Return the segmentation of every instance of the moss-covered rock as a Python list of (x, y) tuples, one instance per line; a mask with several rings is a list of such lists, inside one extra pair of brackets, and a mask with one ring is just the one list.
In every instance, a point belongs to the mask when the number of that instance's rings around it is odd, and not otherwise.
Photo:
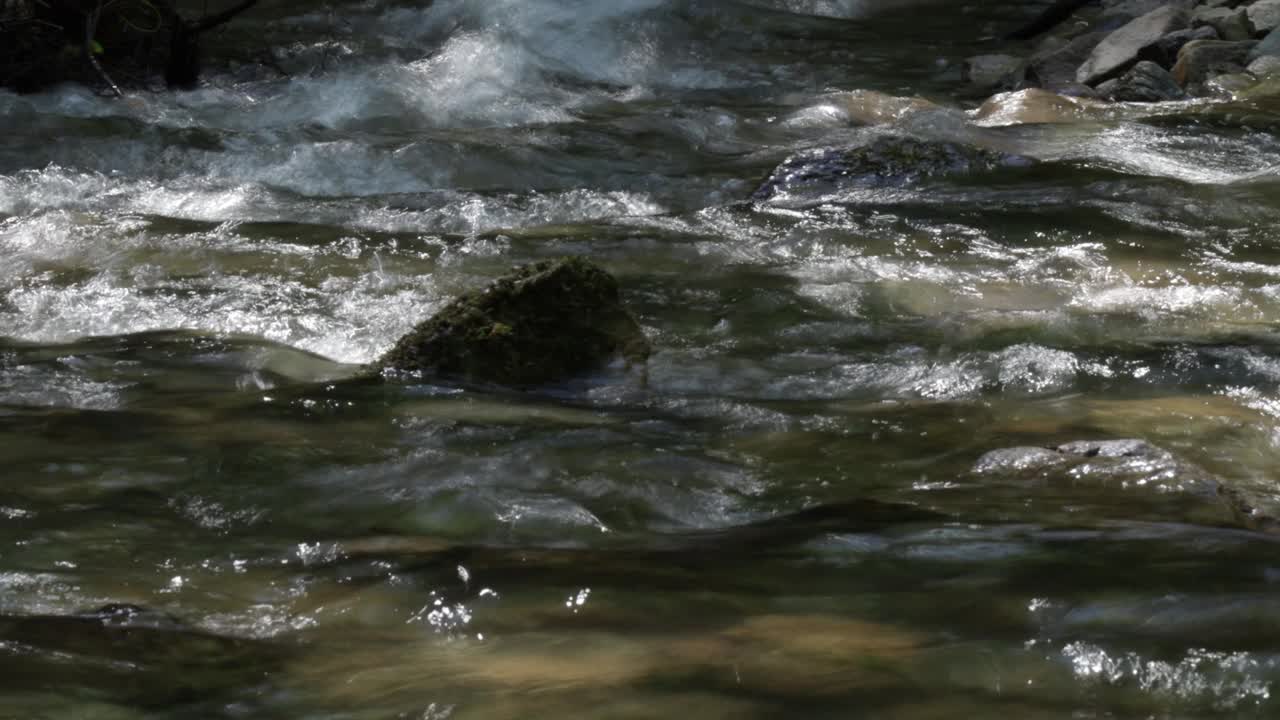
[(618, 358), (639, 362), (648, 357), (649, 345), (641, 328), (620, 302), (618, 284), (608, 272), (584, 258), (569, 258), (521, 266), (483, 289), (463, 295), (405, 335), (374, 366), (381, 371), (418, 373), (466, 381), (516, 386), (528, 386), (561, 381), (595, 370)]

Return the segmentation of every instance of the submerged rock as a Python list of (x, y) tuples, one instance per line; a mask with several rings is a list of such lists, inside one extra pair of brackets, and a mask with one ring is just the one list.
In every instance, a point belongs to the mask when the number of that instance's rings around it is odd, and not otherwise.
[(634, 317), (621, 305), (617, 281), (602, 268), (581, 257), (524, 265), (479, 291), (463, 295), (406, 334), (374, 365), (380, 371), (409, 372), (473, 382), (525, 386), (557, 382), (600, 368), (619, 357), (632, 361), (643, 361), (649, 354), (649, 343)]
[(781, 163), (753, 194), (753, 199), (764, 200), (786, 192), (814, 185), (842, 187), (859, 186), (871, 187), (904, 185), (927, 177), (988, 171), (1007, 166), (1024, 166), (1032, 163), (1032, 159), (987, 150), (949, 141), (923, 140), (900, 136), (880, 136), (865, 145), (849, 148), (829, 148), (798, 153)]
[(207, 701), (217, 693), (230, 693), (262, 681), (284, 660), (284, 647), (263, 641), (220, 636), (190, 627), (171, 615), (128, 604), (112, 604), (80, 615), (0, 615), (0, 688), (11, 690), (39, 690), (62, 691), (69, 687), (88, 688), (114, 700), (142, 706), (168, 707), (175, 704)]
[(993, 450), (980, 457), (973, 466), (973, 472), (978, 475), (1031, 476), (1043, 477), (1047, 474), (1070, 476), (1075, 483), (1087, 478), (1136, 484), (1165, 492), (1174, 491), (1211, 495), (1217, 491), (1217, 481), (1207, 473), (1180, 461), (1167, 451), (1138, 439), (1088, 440), (1070, 442), (1052, 447), (1018, 447)]

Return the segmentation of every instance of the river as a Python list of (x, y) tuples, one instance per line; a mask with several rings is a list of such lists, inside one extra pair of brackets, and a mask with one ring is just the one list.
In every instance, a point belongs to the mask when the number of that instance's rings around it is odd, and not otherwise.
[[(1280, 105), (1186, 106), (1175, 112), (1067, 113), (1046, 124), (968, 112), (959, 62), (1037, 9), (1036, 3), (869, 3), (850, 0), (445, 0), (368, 3), (265, 2), (209, 42), (213, 62), (201, 89), (109, 99), (74, 86), (0, 100), (0, 718), (33, 718), (864, 718), (1274, 718), (1280, 671), (1280, 563), (1275, 534), (1242, 520), (1216, 488), (1229, 487), (1263, 513), (1280, 514), (1280, 337), (1280, 175)], [(521, 262), (584, 253), (612, 271), (655, 348), (643, 375), (614, 370), (560, 386), (516, 393), (431, 382), (344, 383), (423, 317)], [(1040, 160), (1036, 165), (886, 187), (844, 188), (751, 203), (752, 190), (785, 158), (807, 149), (856, 144), (886, 133), (975, 144)], [(272, 66), (226, 60), (234, 51), (275, 54)], [(1078, 442), (1085, 450), (995, 452)]]

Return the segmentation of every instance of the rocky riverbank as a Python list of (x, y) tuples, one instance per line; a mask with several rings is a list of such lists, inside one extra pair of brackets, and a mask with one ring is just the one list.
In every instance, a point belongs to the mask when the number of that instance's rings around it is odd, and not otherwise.
[(995, 52), (970, 57), (964, 62), (963, 76), (973, 94), (982, 95), (1037, 87), (1064, 95), (1125, 102), (1163, 102), (1205, 97), (1228, 98), (1280, 75), (1280, 0), (1103, 0), (1099, 3), (1058, 2), (1035, 22), (1007, 36), (1006, 45)]

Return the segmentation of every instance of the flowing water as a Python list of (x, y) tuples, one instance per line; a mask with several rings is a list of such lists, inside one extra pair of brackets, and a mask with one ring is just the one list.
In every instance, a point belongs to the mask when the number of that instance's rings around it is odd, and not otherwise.
[[(200, 90), (105, 99), (75, 87), (0, 100), (0, 718), (28, 718), (1128, 718), (1270, 718), (1280, 710), (1280, 561), (1275, 538), (1217, 489), (1274, 516), (1280, 441), (1280, 260), (1273, 229), (1280, 221), (1280, 106), (1265, 101), (1177, 106), (1156, 118), (1140, 108), (1024, 108), (1017, 97), (977, 114), (960, 94), (959, 61), (1036, 9), (1036, 2), (915, 3), (844, 0), (442, 0), (265, 3), (209, 43), (217, 62)], [(644, 378), (613, 373), (527, 392), (344, 380), (445, 302), (524, 261), (585, 253), (612, 270), (656, 349)], [(1040, 164), (882, 187), (819, 186), (751, 203), (752, 190), (783, 159), (805, 149), (858, 144), (882, 133), (961, 142), (1038, 159)], [(1136, 453), (988, 451), (1131, 438), (1151, 443)]]

